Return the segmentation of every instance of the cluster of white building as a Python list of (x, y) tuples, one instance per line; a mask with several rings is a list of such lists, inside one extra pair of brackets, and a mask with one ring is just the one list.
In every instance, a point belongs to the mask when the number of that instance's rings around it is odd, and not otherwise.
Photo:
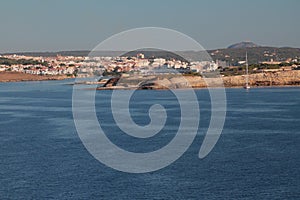
[(17, 60), (21, 59), (37, 61), (45, 64), (25, 64), (6, 65), (4, 64), (0, 65), (0, 71), (11, 71), (42, 75), (77, 75), (86, 76), (95, 74), (100, 75), (104, 72), (113, 72), (120, 73), (133, 72), (146, 73), (151, 70), (162, 69), (171, 69), (178, 70), (182, 72), (198, 72), (198, 73), (217, 70), (218, 64), (212, 61), (190, 62), (191, 63), (173, 59), (167, 60), (163, 58), (155, 58), (147, 59), (143, 54), (139, 54), (135, 57), (90, 57), (62, 56), (58, 55), (55, 57), (38, 57), (18, 55), (5, 55), (0, 57), (10, 59)]

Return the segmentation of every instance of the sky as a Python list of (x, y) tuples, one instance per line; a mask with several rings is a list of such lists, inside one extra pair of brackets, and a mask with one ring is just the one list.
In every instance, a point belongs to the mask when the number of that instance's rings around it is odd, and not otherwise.
[(0, 53), (9, 52), (40, 51), (83, 50), (91, 50), (102, 41), (115, 34), (129, 29), (143, 27), (160, 27), (173, 29), (191, 37), (201, 44), (205, 49), (225, 48), (231, 44), (243, 41), (251, 41), (260, 45), (282, 47), (288, 46), (293, 47), (300, 47), (300, 27), (299, 16), (300, 0), (294, 0), (183, 0), (179, 1), (173, 0), (150, 0), (146, 1), (140, 0), (54, 0), (1, 0), (0, 5), (0, 17), (1, 21), (0, 36)]

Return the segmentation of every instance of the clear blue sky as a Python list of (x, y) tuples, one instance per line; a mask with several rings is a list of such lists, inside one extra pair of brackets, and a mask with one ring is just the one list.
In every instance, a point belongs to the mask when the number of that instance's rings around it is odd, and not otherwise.
[(150, 0), (146, 1), (140, 0), (106, 0), (102, 1), (98, 0), (27, 0), (2, 0), (0, 4), (0, 17), (1, 21), (0, 38), (0, 52), (35, 51), (78, 50), (90, 50), (100, 42), (113, 34), (132, 28), (148, 26), (155, 26), (169, 28), (185, 33), (195, 39), (206, 49), (222, 48), (237, 42), (249, 40), (261, 45), (276, 46), (285, 46), (300, 47), (300, 17), (299, 13), (300, 1), (296, 0), (202, 0), (186, 0), (179, 1), (173, 0)]

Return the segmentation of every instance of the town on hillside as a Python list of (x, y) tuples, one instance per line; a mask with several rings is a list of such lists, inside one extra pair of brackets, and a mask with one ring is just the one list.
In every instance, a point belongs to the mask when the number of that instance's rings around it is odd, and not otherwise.
[[(126, 55), (113, 57), (111, 56), (90, 56), (62, 55), (58, 54), (54, 56), (42, 56), (11, 54), (0, 55), (0, 72), (18, 72), (37, 75), (64, 75), (72, 77), (80, 76), (85, 77), (95, 75), (109, 75), (132, 74), (138, 73), (141, 74), (148, 74), (154, 71), (161, 73), (169, 72), (163, 69), (173, 69), (180, 73), (196, 76), (201, 76), (206, 73), (217, 71), (224, 76), (230, 76), (241, 75), (245, 73), (245, 56), (240, 54), (239, 57), (225, 53), (221, 50), (208, 51), (213, 59), (208, 61), (196, 61), (190, 62), (183, 59), (179, 59), (178, 56), (170, 57), (165, 57), (164, 55), (148, 56), (144, 53), (137, 52), (135, 55)], [(300, 55), (278, 60), (275, 52), (262, 51), (260, 56), (265, 59), (258, 60), (249, 64), (249, 73), (274, 72), (279, 71), (300, 70)], [(247, 51), (252, 52), (253, 48), (241, 49), (237, 51), (244, 53)], [(251, 54), (247, 57), (251, 60), (253, 56)]]

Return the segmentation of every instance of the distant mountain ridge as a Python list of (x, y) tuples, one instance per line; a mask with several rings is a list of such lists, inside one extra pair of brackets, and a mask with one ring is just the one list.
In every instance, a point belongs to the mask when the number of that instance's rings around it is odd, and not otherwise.
[(283, 62), (290, 59), (300, 59), (300, 48), (282, 47), (281, 48), (275, 47), (270, 47), (258, 46), (260, 47), (242, 48), (229, 48), (223, 49), (209, 50), (208, 52), (213, 59), (214, 60), (221, 60), (225, 61), (230, 65), (238, 65), (239, 60), (240, 61), (244, 61), (246, 52), (247, 51), (249, 64), (255, 64), (266, 61), (278, 61)]
[[(227, 48), (211, 50), (207, 50), (208, 53), (213, 60), (219, 60), (226, 61), (230, 65), (238, 65), (238, 62), (245, 60), (245, 55), (247, 50), (249, 64), (253, 64), (265, 61), (285, 61), (289, 59), (298, 59), (298, 62), (300, 62), (300, 48), (284, 47), (272, 47), (260, 46), (252, 42), (242, 42), (231, 45)], [(173, 58), (178, 58), (170, 52), (166, 52), (159, 50), (155, 51), (139, 51), (127, 52), (126, 54), (122, 54), (125, 52), (117, 51), (104, 51), (94, 53), (98, 56), (116, 56), (120, 55), (131, 56), (135, 56), (139, 52), (144, 53), (146, 58), (152, 57)], [(47, 52), (29, 52), (9, 53), (5, 53), (1, 55), (13, 54), (32, 56), (42, 56), (47, 57), (59, 55), (64, 56), (87, 56), (91, 53), (87, 49), (82, 51), (69, 51)], [(203, 52), (201, 53), (193, 51), (184, 51), (184, 57), (198, 57), (199, 54), (203, 54)], [(207, 59), (207, 57), (204, 57), (203, 60)]]
[(231, 49), (246, 48), (260, 47), (260, 46), (252, 42), (248, 41), (244, 41), (242, 42), (236, 43), (229, 46), (226, 48)]

